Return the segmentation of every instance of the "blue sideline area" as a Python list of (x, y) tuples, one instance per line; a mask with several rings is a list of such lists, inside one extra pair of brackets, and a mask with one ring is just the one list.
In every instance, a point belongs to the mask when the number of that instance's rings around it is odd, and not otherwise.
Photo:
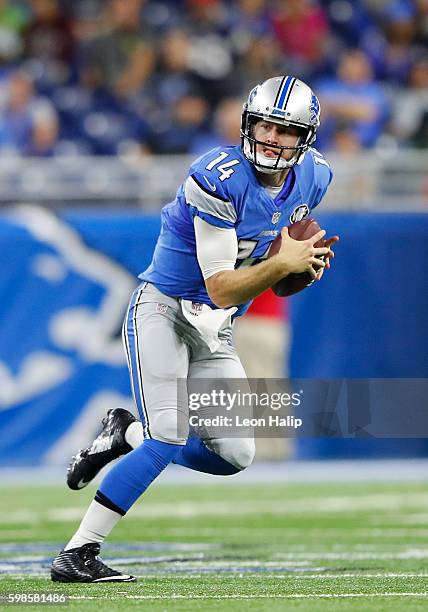
[[(293, 337), (290, 360), (290, 377), (315, 378), (428, 378), (428, 214), (399, 214), (337, 213), (317, 215), (317, 219), (329, 234), (339, 234), (341, 239), (336, 248), (336, 258), (331, 272), (325, 275), (323, 281), (291, 299), (291, 321)], [(298, 441), (298, 456), (302, 458), (381, 456), (415, 456), (428, 454), (428, 443), (425, 439), (341, 440), (318, 439)], [(411, 411), (411, 405), (403, 405), (403, 411)]]
[[(52, 461), (53, 449), (63, 447), (65, 457), (74, 443), (68, 434), (87, 411), (94, 415), (106, 397), (130, 398), (129, 380), (120, 338), (121, 326), (131, 289), (137, 284), (136, 275), (148, 264), (159, 230), (159, 217), (125, 210), (118, 212), (81, 209), (59, 215), (33, 207), (5, 211), (0, 218), (0, 292), (2, 308), (0, 320), (0, 467), (45, 465)], [(318, 221), (330, 232), (341, 235), (333, 270), (320, 283), (290, 299), (292, 329), (291, 376), (320, 378), (363, 377), (427, 377), (428, 311), (428, 214), (367, 214), (317, 214)], [(297, 445), (300, 458), (380, 456), (420, 456), (428, 454), (428, 443), (424, 440), (300, 440)]]
[[(69, 212), (58, 217), (52, 212), (36, 207), (17, 207), (0, 216), (0, 292), (2, 308), (0, 320), (0, 466), (22, 466), (64, 462), (83, 441), (83, 435), (92, 436), (98, 428), (102, 412), (115, 405), (127, 406), (131, 395), (129, 379), (121, 337), (121, 327), (132, 290), (138, 283), (137, 274), (149, 264), (160, 226), (159, 216), (149, 217), (132, 211), (106, 212), (84, 210)], [(80, 428), (73, 433), (73, 429), (80, 421)]]

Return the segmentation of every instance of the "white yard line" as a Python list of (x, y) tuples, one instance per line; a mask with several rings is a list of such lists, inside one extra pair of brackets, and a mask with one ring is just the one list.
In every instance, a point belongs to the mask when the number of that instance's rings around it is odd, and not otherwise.
[(361, 579), (398, 578), (428, 578), (428, 573), (380, 573), (366, 574), (361, 572), (359, 573), (353, 573), (350, 572), (346, 573), (324, 574), (317, 573), (307, 574), (296, 573), (288, 574), (269, 574), (263, 573), (263, 577), (287, 578), (298, 579), (315, 579), (319, 580), (328, 579), (353, 578)]
[[(428, 573), (374, 573), (370, 574), (346, 572), (348, 573), (333, 573), (329, 574), (319, 573), (303, 573), (299, 572), (279, 573), (268, 573), (256, 571), (252, 573), (251, 571), (243, 573), (234, 573), (233, 578), (238, 577), (242, 579), (248, 578), (253, 580), (255, 576), (262, 578), (272, 578), (291, 581), (292, 580), (303, 580), (307, 579), (314, 580), (335, 580), (344, 578), (361, 579), (375, 579), (415, 578), (428, 578)], [(195, 579), (199, 579), (208, 573), (204, 572), (203, 574), (187, 574), (180, 575), (180, 580), (183, 578), (190, 580)], [(138, 573), (134, 573), (140, 579), (152, 579), (154, 575), (150, 574), (139, 575)], [(223, 572), (221, 575), (210, 577), (210, 580), (214, 579), (222, 580), (226, 577)], [(164, 575), (161, 569), (155, 576)]]
[[(330, 573), (332, 574), (291, 572), (283, 573), (262, 573), (256, 570), (255, 572), (248, 571), (240, 573), (236, 571), (233, 572), (233, 579), (248, 580), (252, 580), (256, 577), (265, 579), (269, 578), (291, 582), (297, 580), (309, 580), (316, 581), (350, 579), (365, 580), (391, 579), (428, 578), (428, 573), (374, 573), (370, 574), (346, 572), (348, 573)], [(8, 576), (4, 575), (0, 575), (0, 580), (12, 577), (19, 577), (27, 579), (32, 576), (39, 578), (40, 574), (36, 573), (32, 574), (27, 574), (15, 573), (16, 566), (12, 565), (9, 567), (2, 563), (2, 571), (8, 570)], [(157, 573), (141, 574), (134, 572), (139, 581), (151, 580), (155, 577), (171, 576), (170, 572), (166, 572), (161, 567)], [(198, 580), (208, 576), (209, 572), (198, 573), (180, 574), (180, 580), (187, 580), (185, 581)], [(223, 571), (220, 575), (209, 576), (211, 581), (217, 580), (221, 581), (232, 575), (227, 576)], [(188, 568), (194, 571), (195, 568)], [(323, 569), (324, 568), (320, 568), (320, 573)]]
[(408, 559), (424, 559), (428, 558), (428, 549), (413, 549), (409, 549), (395, 552), (367, 552), (363, 551), (353, 552), (338, 552), (316, 551), (306, 551), (302, 552), (298, 551), (286, 553), (277, 552), (275, 556), (278, 559), (289, 560), (290, 562), (295, 559), (316, 560), (377, 560), (381, 559), (385, 560)]
[[(229, 600), (235, 599), (239, 600), (254, 599), (313, 599), (324, 598), (328, 599), (353, 598), (364, 598), (368, 597), (372, 598), (405, 597), (419, 597), (424, 598), (428, 597), (428, 592), (422, 592), (417, 593), (409, 592), (402, 593), (398, 592), (390, 592), (388, 593), (349, 593), (335, 594), (325, 593), (303, 594), (284, 594), (270, 595), (266, 594), (254, 595), (242, 595), (238, 594), (230, 595), (167, 595), (130, 595), (122, 593), (120, 599), (151, 600), (191, 600), (195, 599), (208, 600), (220, 600), (224, 599)], [(90, 599), (95, 600), (100, 599), (112, 599), (111, 594), (101, 597), (81, 595), (78, 596), (72, 595), (68, 598), (75, 600), (81, 600)]]

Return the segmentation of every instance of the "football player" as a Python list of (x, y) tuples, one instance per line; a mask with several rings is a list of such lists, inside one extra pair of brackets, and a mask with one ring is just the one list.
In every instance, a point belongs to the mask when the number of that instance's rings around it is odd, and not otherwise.
[[(178, 400), (177, 380), (198, 378), (213, 379), (232, 378), (245, 379), (245, 373), (232, 342), (232, 321), (245, 313), (252, 299), (290, 273), (308, 272), (314, 279), (320, 279), (333, 254), (331, 247), (339, 237), (333, 236), (319, 249), (313, 245), (325, 236), (324, 229), (306, 241), (295, 241), (288, 234), (287, 225), (304, 217), (320, 203), (332, 179), (330, 167), (321, 154), (313, 147), (320, 118), (320, 103), (308, 85), (291, 75), (269, 79), (252, 90), (243, 108), (240, 145), (213, 149), (194, 162), (174, 201), (162, 209), (162, 228), (150, 266), (140, 275), (141, 283), (132, 296), (124, 325), (124, 341), (133, 393), (141, 421), (122, 409), (110, 410), (103, 423), (102, 432), (90, 447), (73, 458), (68, 474), (68, 485), (74, 489), (82, 488), (111, 460), (124, 455), (105, 476), (77, 531), (52, 563), (51, 580), (67, 582), (131, 581), (135, 578), (108, 568), (98, 557), (101, 543), (151, 483), (171, 462), (202, 472), (221, 475), (235, 474), (250, 465), (254, 456), (254, 441), (251, 436), (244, 438), (209, 438), (201, 431), (190, 437), (177, 428), (177, 414), (188, 415), (188, 406)], [(283, 242), (278, 253), (267, 259), (269, 247), (280, 232)]]

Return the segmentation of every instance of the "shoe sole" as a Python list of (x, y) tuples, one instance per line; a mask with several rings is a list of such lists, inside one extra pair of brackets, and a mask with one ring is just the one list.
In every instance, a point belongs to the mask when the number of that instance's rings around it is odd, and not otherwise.
[(76, 580), (71, 578), (65, 574), (57, 571), (58, 570), (51, 569), (51, 579), (53, 582), (70, 583), (86, 583), (115, 582), (132, 582), (136, 581), (136, 577), (133, 576), (123, 575), (107, 577), (94, 580)]
[[(77, 484), (72, 476), (70, 481), (69, 473), (73, 471), (71, 465), (72, 467), (73, 462), (70, 463), (70, 466), (67, 472), (66, 482), (68, 487), (72, 490), (81, 490), (91, 483), (103, 468), (111, 462), (127, 453), (121, 453), (115, 457), (109, 458), (109, 460), (97, 470), (95, 474), (88, 480), (84, 480), (82, 477)], [(102, 421), (103, 429), (107, 422), (110, 417), (111, 413), (117, 410), (123, 410), (119, 408), (108, 409), (107, 415)], [(131, 420), (129, 421), (128, 425), (137, 420), (133, 416), (133, 421)], [(132, 448), (129, 449), (132, 450)]]

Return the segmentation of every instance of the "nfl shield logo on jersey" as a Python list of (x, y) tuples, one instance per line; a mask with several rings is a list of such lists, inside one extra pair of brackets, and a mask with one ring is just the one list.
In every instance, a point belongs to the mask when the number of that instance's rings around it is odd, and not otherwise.
[(272, 221), (271, 219), (272, 224), (277, 224), (280, 218), (282, 213), (280, 212), (274, 212), (272, 216)]
[(301, 220), (308, 215), (310, 211), (308, 205), (306, 204), (302, 204), (295, 208), (291, 215), (290, 216), (290, 223), (294, 223)]

